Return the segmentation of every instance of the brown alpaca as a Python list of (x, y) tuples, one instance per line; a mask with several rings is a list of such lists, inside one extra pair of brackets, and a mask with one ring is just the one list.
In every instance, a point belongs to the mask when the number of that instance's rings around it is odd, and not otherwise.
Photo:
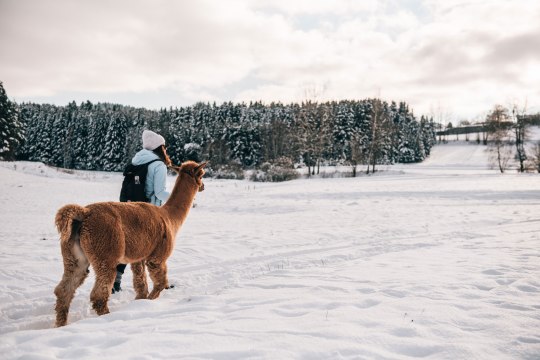
[[(90, 297), (93, 309), (100, 315), (109, 313), (107, 303), (115, 277), (117, 263), (131, 263), (136, 299), (155, 299), (168, 285), (166, 261), (173, 251), (176, 234), (187, 217), (196, 193), (205, 189), (202, 180), (206, 163), (198, 164), (189, 160), (178, 167), (172, 167), (178, 174), (173, 190), (167, 202), (161, 207), (142, 202), (108, 202), (96, 203), (83, 207), (71, 204), (63, 207), (57, 212), (55, 221), (59, 232), (64, 266), (63, 278), (54, 290), (57, 299), (56, 304), (56, 327), (66, 325), (70, 305), (76, 289), (83, 283), (89, 272), (89, 265), (94, 268), (96, 279)], [(146, 266), (153, 284), (153, 288), (149, 295), (145, 270)]]

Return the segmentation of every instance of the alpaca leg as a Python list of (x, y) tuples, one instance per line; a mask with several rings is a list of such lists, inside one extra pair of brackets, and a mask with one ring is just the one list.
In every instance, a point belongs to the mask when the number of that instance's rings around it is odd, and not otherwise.
[(71, 302), (74, 296), (76, 289), (81, 286), (88, 275), (88, 268), (89, 264), (85, 257), (76, 257), (71, 250), (71, 244), (66, 243), (62, 245), (62, 250), (64, 266), (64, 271), (62, 279), (56, 287), (54, 291), (57, 298), (55, 309), (56, 313), (56, 327), (58, 327), (66, 325)]
[(148, 286), (146, 274), (146, 269), (145, 265), (144, 260), (139, 262), (131, 264), (131, 268), (133, 273), (133, 284), (136, 294), (136, 299), (146, 299), (148, 295)]
[(96, 280), (90, 296), (93, 308), (99, 316), (109, 313), (107, 302), (111, 292), (110, 289), (112, 288), (116, 275), (116, 263), (111, 264), (101, 263), (93, 267), (96, 273)]
[(167, 266), (165, 262), (161, 263), (151, 262), (147, 262), (150, 277), (153, 283), (153, 288), (151, 292), (148, 297), (148, 299), (155, 299), (159, 296), (161, 291), (167, 287), (168, 287), (167, 270)]

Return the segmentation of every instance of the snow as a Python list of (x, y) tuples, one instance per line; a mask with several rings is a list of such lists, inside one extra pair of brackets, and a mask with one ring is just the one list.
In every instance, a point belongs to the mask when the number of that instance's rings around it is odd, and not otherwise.
[(500, 174), (488, 167), (485, 147), (459, 142), (434, 147), (431, 157), (422, 164), (387, 166), (384, 173), (356, 178), (306, 179), (274, 184), (231, 180), (205, 180), (206, 190), (197, 196), (196, 203), (178, 237), (174, 253), (169, 260), (169, 277), (176, 288), (164, 291), (158, 300), (135, 300), (129, 269), (124, 277), (123, 292), (110, 296), (110, 314), (99, 317), (90, 309), (89, 296), (93, 282), (93, 272), (74, 297), (67, 327), (54, 328), (54, 288), (63, 274), (58, 237), (52, 222), (57, 209), (68, 202), (81, 204), (118, 199), (121, 180), (120, 173), (65, 171), (30, 162), (0, 163), (1, 192), (0, 226), (0, 351), (2, 359), (108, 358), (113, 359), (243, 359), (413, 359), (539, 359), (540, 349), (540, 180), (539, 174)]

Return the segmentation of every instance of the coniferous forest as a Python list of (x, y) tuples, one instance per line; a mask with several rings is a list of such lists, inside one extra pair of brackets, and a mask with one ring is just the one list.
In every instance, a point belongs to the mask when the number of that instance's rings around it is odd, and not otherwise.
[(311, 102), (292, 104), (252, 102), (248, 104), (227, 102), (222, 104), (198, 103), (193, 106), (155, 110), (105, 103), (94, 104), (88, 101), (78, 105), (74, 101), (65, 106), (29, 103), (17, 105), (19, 127), (23, 130), (22, 140), (14, 153), (14, 160), (40, 161), (50, 165), (71, 169), (121, 171), (140, 147), (142, 129), (150, 129), (165, 136), (168, 154), (176, 165), (186, 160), (210, 160), (210, 170), (216, 172), (223, 168), (257, 169), (264, 165), (279, 163), (283, 166), (302, 165), (309, 167), (308, 173), (315, 173), (320, 165), (367, 165), (420, 162), (427, 157), (435, 141), (435, 126), (432, 120), (422, 117), (418, 120), (405, 103), (385, 102), (375, 98), (357, 101)]

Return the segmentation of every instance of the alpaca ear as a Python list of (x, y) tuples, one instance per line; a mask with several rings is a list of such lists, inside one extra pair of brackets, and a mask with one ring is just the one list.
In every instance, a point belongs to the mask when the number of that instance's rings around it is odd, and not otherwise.
[(173, 171), (177, 173), (177, 175), (180, 174), (180, 167), (172, 165), (169, 168), (173, 170)]
[(203, 162), (194, 169), (194, 173), (196, 173), (200, 170), (204, 168), (208, 163), (209, 162)]

